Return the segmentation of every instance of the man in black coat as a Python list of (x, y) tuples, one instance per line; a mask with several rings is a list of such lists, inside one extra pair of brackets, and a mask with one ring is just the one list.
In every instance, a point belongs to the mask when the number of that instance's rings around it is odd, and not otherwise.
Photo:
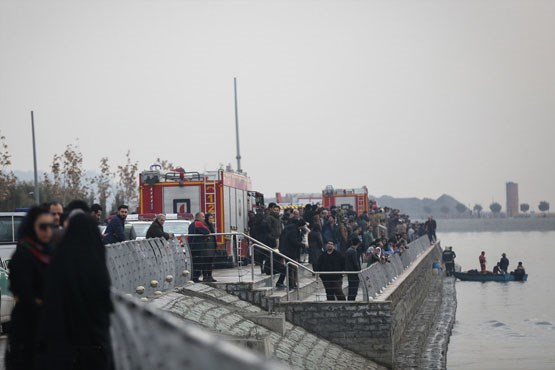
[(442, 259), (445, 265), (446, 269), (446, 274), (447, 276), (451, 276), (455, 270), (455, 265), (454, 260), (456, 256), (455, 252), (453, 252), (452, 247), (448, 247), (447, 249), (443, 251), (442, 255)]
[(434, 243), (437, 239), (436, 233), (437, 225), (436, 221), (430, 216), (426, 222), (425, 225), (430, 243)]
[(170, 239), (170, 234), (164, 232), (163, 226), (165, 222), (166, 218), (164, 214), (158, 214), (155, 219), (147, 231), (146, 236), (147, 239), (154, 238), (158, 238), (162, 237), (166, 239), (166, 240)]
[[(286, 226), (280, 239), (279, 247), (279, 251), (286, 256), (298, 262), (300, 258), (301, 251), (304, 246), (302, 242), (302, 234), (300, 228), (306, 223), (301, 219), (291, 219), (289, 223)], [(295, 266), (289, 265), (289, 274), (288, 281), (289, 289), (297, 288), (297, 280), (298, 282), (297, 272)], [(285, 267), (281, 272), (276, 287), (280, 288), (284, 287), (283, 283), (285, 278)], [(283, 263), (287, 263), (287, 259), (286, 261)]]
[[(336, 251), (334, 243), (331, 241), (326, 244), (326, 251), (321, 254), (316, 265), (316, 271), (328, 272), (329, 271), (342, 271), (344, 268), (344, 260), (340, 253)], [(342, 289), (342, 274), (322, 274), (320, 276), (326, 291), (326, 296), (328, 301), (335, 301), (336, 299), (340, 301), (345, 301), (346, 299)]]
[(188, 243), (191, 253), (193, 265), (193, 275), (192, 282), (199, 283), (199, 278), (205, 268), (205, 258), (207, 246), (207, 235), (211, 233), (205, 222), (205, 215), (202, 211), (195, 214), (195, 221), (190, 224), (188, 230), (188, 234), (194, 236), (188, 236)]
[[(345, 271), (361, 271), (361, 266), (360, 261), (357, 250), (360, 245), (360, 240), (357, 236), (356, 238), (351, 239), (351, 245), (345, 253)], [(358, 287), (360, 282), (358, 274), (348, 274), (348, 301), (354, 301), (356, 297), (358, 291)]]

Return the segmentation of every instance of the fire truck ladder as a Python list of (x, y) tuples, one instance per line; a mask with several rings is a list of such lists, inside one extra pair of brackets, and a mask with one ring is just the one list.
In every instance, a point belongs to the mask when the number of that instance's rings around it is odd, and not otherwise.
[[(204, 184), (205, 208), (205, 213), (211, 213), (216, 216), (216, 209), (217, 211), (216, 202), (216, 181), (205, 181)], [(218, 217), (214, 217), (214, 227), (217, 231), (217, 218)]]
[(358, 200), (357, 214), (362, 214), (362, 213), (364, 209), (364, 198), (360, 196), (357, 196)]

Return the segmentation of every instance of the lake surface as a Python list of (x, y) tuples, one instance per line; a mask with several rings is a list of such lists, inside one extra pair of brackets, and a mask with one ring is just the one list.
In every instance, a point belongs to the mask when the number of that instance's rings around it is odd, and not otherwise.
[(471, 269), (479, 269), (478, 256), (482, 250), (486, 252), (487, 270), (492, 270), (501, 257), (501, 253), (505, 252), (510, 261), (509, 270), (513, 270), (521, 260), (529, 275), (527, 282), (487, 283), (456, 281), (457, 305), (456, 320), (447, 353), (447, 369), (555, 369), (555, 232), (523, 232), (437, 233), (443, 247), (451, 245), (457, 256), (456, 263), (462, 266), (463, 271)]

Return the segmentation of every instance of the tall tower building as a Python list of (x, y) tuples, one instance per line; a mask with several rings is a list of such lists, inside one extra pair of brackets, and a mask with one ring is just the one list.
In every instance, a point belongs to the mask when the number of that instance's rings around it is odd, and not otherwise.
[(506, 211), (508, 217), (514, 217), (518, 215), (519, 211), (518, 183), (508, 182), (506, 184)]

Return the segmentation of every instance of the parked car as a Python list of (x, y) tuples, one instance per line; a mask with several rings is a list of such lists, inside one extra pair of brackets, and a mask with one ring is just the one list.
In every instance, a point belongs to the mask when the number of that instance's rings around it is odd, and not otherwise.
[(151, 224), (151, 222), (145, 221), (136, 221), (132, 220), (132, 221), (127, 222), (133, 226), (136, 236), (135, 240), (142, 240), (146, 238), (146, 235), (147, 231)]
[(0, 212), (0, 323), (2, 327), (2, 331), (5, 332), (11, 317), (11, 313), (15, 303), (13, 296), (9, 288), (9, 262), (17, 244), (17, 231), (22, 220), (26, 213), (24, 212)]
[[(188, 229), (191, 222), (190, 220), (186, 219), (177, 214), (166, 214), (166, 220), (164, 226), (164, 231), (175, 236), (182, 245), (183, 243), (183, 237), (188, 234)], [(126, 221), (131, 224), (132, 224), (135, 230), (137, 240), (145, 239), (148, 229), (154, 220), (155, 214), (143, 214), (139, 215), (133, 214), (128, 216)]]

